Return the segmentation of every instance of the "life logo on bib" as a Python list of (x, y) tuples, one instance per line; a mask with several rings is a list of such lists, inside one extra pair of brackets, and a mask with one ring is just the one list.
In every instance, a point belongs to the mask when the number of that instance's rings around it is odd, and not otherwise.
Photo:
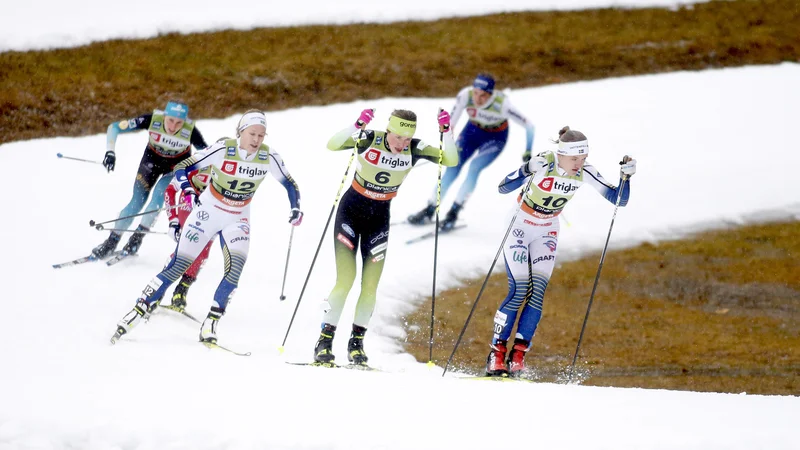
[(229, 175), (235, 175), (237, 170), (237, 163), (234, 161), (225, 161), (222, 166), (221, 171)]
[(369, 162), (374, 165), (377, 165), (379, 161), (380, 157), (380, 151), (374, 149), (370, 149), (365, 155), (365, 159)]

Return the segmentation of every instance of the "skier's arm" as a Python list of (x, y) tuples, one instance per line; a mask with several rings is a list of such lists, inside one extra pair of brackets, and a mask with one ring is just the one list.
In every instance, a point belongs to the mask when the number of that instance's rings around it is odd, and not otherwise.
[(178, 219), (178, 211), (175, 207), (178, 203), (177, 195), (181, 191), (177, 180), (173, 179), (167, 187), (164, 194), (167, 218), (171, 222)]
[[(605, 198), (612, 204), (616, 204), (617, 198), (619, 194), (619, 187), (609, 184), (592, 165), (586, 164), (584, 167), (584, 181), (591, 185)], [(620, 202), (620, 206), (625, 206), (628, 202), (630, 194), (630, 179), (628, 179), (622, 191)], [(622, 181), (620, 178), (620, 185)]]
[[(452, 167), (457, 165), (459, 161), (459, 157), (456, 145), (453, 139), (452, 126), (450, 130), (442, 134), (443, 151), (442, 160), (442, 165), (448, 167)], [(438, 164), (440, 149), (426, 144), (422, 141), (417, 139), (413, 139), (411, 144), (412, 154), (416, 163), (416, 159), (425, 159), (434, 163)]]
[(206, 149), (208, 145), (204, 139), (200, 131), (195, 127), (192, 131), (192, 133), (190, 137), (190, 141), (193, 146), (198, 150)]
[(117, 136), (122, 133), (126, 133), (149, 128), (150, 124), (151, 124), (152, 114), (145, 114), (135, 118), (124, 120), (110, 124), (107, 129), (107, 151), (114, 152)]
[(468, 100), (470, 88), (468, 87), (461, 90), (457, 96), (455, 103), (451, 112), (451, 129), (454, 129), (457, 125), (461, 115), (466, 107)]
[(354, 133), (360, 131), (359, 128), (354, 125), (349, 125), (332, 136), (327, 143), (327, 147), (329, 150), (336, 151), (351, 149), (355, 147), (356, 143), (356, 139), (353, 138)]
[(535, 128), (533, 124), (524, 114), (511, 104), (508, 98), (506, 98), (503, 104), (503, 108), (508, 117), (514, 122), (524, 127), (526, 131), (526, 148), (524, 153), (529, 156), (532, 150), (533, 142), (534, 140)]
[(299, 209), (300, 195), (299, 189), (296, 183), (291, 176), (285, 166), (284, 162), (278, 153), (274, 151), (270, 151), (271, 162), (269, 165), (270, 172), (275, 179), (283, 185), (287, 192), (290, 203), (292, 209)]
[(516, 171), (509, 174), (501, 182), (498, 187), (498, 191), (503, 194), (515, 191), (518, 188), (523, 185), (525, 181), (529, 176), (533, 176), (536, 172), (547, 167), (548, 164), (546, 159), (540, 155), (539, 155), (525, 163)]
[(174, 176), (180, 185), (182, 190), (189, 188), (191, 185), (186, 174), (195, 170), (200, 170), (215, 163), (220, 164), (224, 158), (226, 148), (224, 144), (218, 142), (206, 149), (199, 151), (193, 155), (177, 164), (174, 169)]

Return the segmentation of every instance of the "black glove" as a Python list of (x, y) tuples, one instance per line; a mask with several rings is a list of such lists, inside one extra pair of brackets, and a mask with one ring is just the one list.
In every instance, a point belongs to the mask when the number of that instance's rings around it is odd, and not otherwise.
[(112, 150), (108, 150), (105, 154), (105, 156), (102, 163), (103, 165), (107, 170), (109, 172), (113, 171), (115, 167), (115, 163), (116, 159), (115, 152)]
[(522, 156), (522, 159), (524, 163), (527, 163), (531, 158), (531, 152), (529, 151), (525, 151)]
[(180, 237), (181, 233), (180, 225), (177, 218), (172, 220), (171, 220), (169, 224), (169, 227), (172, 233), (172, 237), (176, 243), (178, 242)]

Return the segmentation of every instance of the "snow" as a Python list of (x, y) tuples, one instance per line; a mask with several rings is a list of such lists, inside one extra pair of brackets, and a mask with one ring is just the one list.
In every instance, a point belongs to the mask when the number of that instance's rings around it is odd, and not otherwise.
[(280, 27), (317, 24), (390, 23), (404, 21), (420, 21), (508, 12), (554, 10), (571, 10), (608, 7), (632, 8), (667, 7), (703, 2), (694, 0), (505, 0), (501, 2), (482, 0), (453, 0), (433, 2), (422, 0), (407, 0), (400, 2), (381, 0), (339, 0), (332, 2), (316, 0), (296, 2), (230, 0), (223, 2), (212, 0), (198, 0), (190, 3), (149, 0), (130, 2), (95, 0), (79, 0), (71, 2), (55, 2), (51, 0), (28, 0), (3, 9), (3, 25), (0, 29), (0, 52), (73, 47), (110, 39), (143, 39), (169, 33), (194, 33), (229, 29), (246, 30), (262, 27)]
[[(435, 115), (438, 107), (451, 108), (450, 98), (392, 98), (268, 113), (268, 143), (280, 152), (301, 189), (305, 222), (295, 230), (284, 303), (279, 298), (289, 232), (289, 207), (282, 187), (267, 179), (253, 202), (251, 253), (237, 293), (219, 327), (220, 343), (253, 355), (239, 357), (197, 345), (198, 325), (163, 311), (112, 347), (107, 342), (117, 323), (168, 257), (173, 245), (167, 236), (146, 237), (139, 256), (111, 268), (99, 263), (53, 271), (50, 265), (84, 255), (105, 237), (86, 222), (113, 219), (128, 200), (145, 141), (145, 133), (123, 134), (117, 141), (117, 170), (109, 175), (98, 165), (58, 159), (56, 153), (99, 161), (105, 151), (104, 136), (31, 140), (0, 145), (0, 160), (7, 181), (0, 235), (5, 236), (2, 278), (5, 346), (0, 347), (0, 449), (443, 449), (506, 448), (514, 435), (524, 447), (572, 449), (800, 449), (796, 425), (800, 404), (798, 396), (767, 396), (465, 380), (418, 363), (401, 348), (404, 328), (397, 318), (430, 292), (433, 241), (406, 246), (404, 241), (425, 231), (405, 226), (394, 227), (376, 309), (365, 344), (376, 373), (286, 365), (311, 359), (321, 317), (320, 305), (335, 281), (331, 236), (326, 236), (283, 354), (278, 352), (350, 155), (324, 149), (329, 136), (354, 120), (365, 106), (378, 108), (373, 126), (382, 127), (393, 108), (409, 108), (420, 115), (419, 137), (436, 144)], [(798, 117), (800, 65), (788, 64), (603, 80), (513, 91), (511, 100), (537, 124), (535, 152), (553, 147), (547, 140), (564, 124), (588, 134), (592, 147), (589, 159), (608, 179), (616, 181), (620, 157), (631, 153), (639, 162), (630, 205), (617, 213), (611, 245), (616, 248), (677, 237), (695, 231), (763, 220), (800, 219), (800, 182), (780, 172), (800, 163), (796, 145), (780, 143), (781, 130), (794, 129)], [(508, 148), (484, 173), (462, 217), (469, 227), (439, 240), (438, 288), (451, 287), (466, 275), (483, 276), (495, 255), (515, 204), (513, 195), (498, 195), (495, 184), (519, 166), (525, 133), (513, 124)], [(580, 190), (565, 212), (571, 226), (562, 227), (559, 258), (565, 259), (602, 248), (614, 207), (588, 188)], [(422, 207), (436, 181), (436, 165), (414, 168), (393, 203), (395, 221)], [(208, 309), (223, 266), (217, 246), (189, 296), (189, 311), (202, 318)], [(208, 140), (232, 134), (238, 115), (220, 120), (199, 120), (198, 125)], [(355, 283), (333, 350), (344, 363), (347, 334), (359, 283)], [(381, 14), (357, 16), (339, 3), (338, 16), (379, 20)], [(51, 36), (40, 31), (38, 43), (48, 46)], [(115, 38), (108, 30), (95, 36)], [(455, 188), (443, 205), (449, 208)], [(156, 228), (167, 229), (163, 217)]]

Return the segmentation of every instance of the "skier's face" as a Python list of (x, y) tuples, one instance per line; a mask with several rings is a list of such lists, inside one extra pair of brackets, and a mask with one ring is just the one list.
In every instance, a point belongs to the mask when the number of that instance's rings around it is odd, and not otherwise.
[(266, 128), (261, 125), (253, 125), (243, 130), (240, 134), (240, 148), (245, 149), (250, 154), (251, 154), (258, 150), (265, 138), (266, 134)]
[(558, 162), (559, 166), (564, 170), (571, 176), (575, 176), (583, 167), (588, 155), (570, 156), (558, 155)]
[(483, 107), (488, 101), (491, 97), (492, 94), (478, 88), (473, 88), (472, 95), (473, 103), (478, 107)]
[(393, 154), (400, 154), (403, 150), (409, 146), (412, 139), (411, 137), (404, 137), (392, 132), (387, 132), (386, 137), (390, 149)]
[(165, 128), (168, 134), (176, 134), (182, 127), (185, 121), (178, 118), (170, 116), (166, 116), (165, 121)]

